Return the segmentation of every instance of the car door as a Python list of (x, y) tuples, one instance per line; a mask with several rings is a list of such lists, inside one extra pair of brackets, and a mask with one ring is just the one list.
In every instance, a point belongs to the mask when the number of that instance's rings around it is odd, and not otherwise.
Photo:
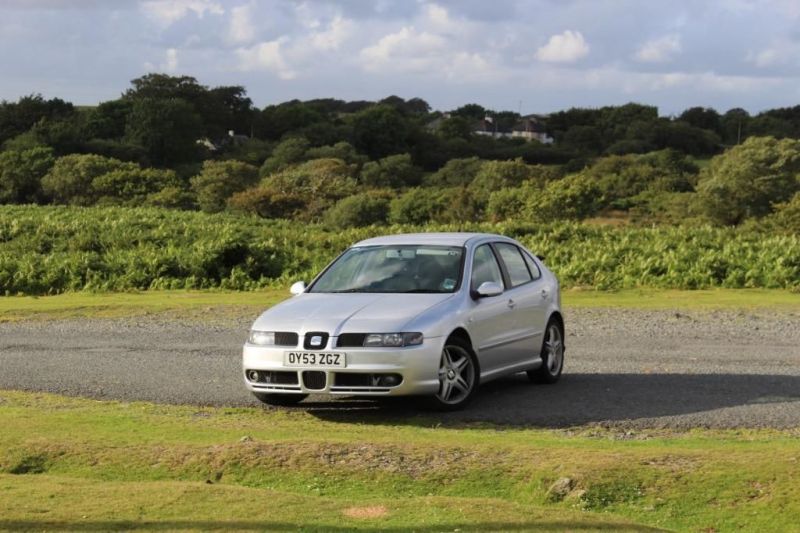
[(541, 348), (542, 338), (545, 325), (547, 302), (543, 295), (541, 274), (539, 270), (532, 271), (521, 249), (513, 243), (499, 242), (493, 244), (500, 260), (507, 287), (506, 294), (510, 300), (513, 341), (508, 344), (508, 348), (502, 356), (507, 366), (528, 362), (537, 357)]
[[(508, 304), (509, 298), (504, 294), (474, 299), (468, 320), (470, 332), (483, 375), (505, 367), (507, 359), (504, 355), (509, 343), (514, 339), (511, 309)], [(473, 294), (482, 283), (489, 281), (497, 283), (502, 287), (504, 282), (501, 268), (494, 251), (488, 243), (476, 247), (473, 255), (470, 273), (470, 289)]]

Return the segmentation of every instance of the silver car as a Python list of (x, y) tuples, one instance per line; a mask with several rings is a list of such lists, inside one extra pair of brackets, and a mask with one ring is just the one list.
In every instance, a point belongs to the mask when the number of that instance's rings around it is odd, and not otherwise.
[(297, 281), (290, 290), (295, 296), (267, 310), (255, 322), (243, 350), (243, 370), (246, 387), (265, 403), (283, 405), (298, 403), (310, 394), (374, 396), (425, 395), (435, 409), (451, 410), (463, 407), (474, 395), (479, 383), (524, 370), (533, 382), (556, 383), (564, 365), (564, 329), (558, 280), (538, 258), (513, 239), (493, 234), (461, 233), (427, 233), (384, 236), (358, 242), (339, 256), (308, 285)]

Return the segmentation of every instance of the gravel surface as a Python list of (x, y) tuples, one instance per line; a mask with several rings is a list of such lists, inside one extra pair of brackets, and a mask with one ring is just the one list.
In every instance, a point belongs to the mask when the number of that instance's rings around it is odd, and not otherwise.
[[(412, 401), (379, 401), (311, 397), (299, 407), (324, 419), (383, 422), (390, 420), (411, 423), (485, 421), (504, 424), (558, 427), (592, 424), (625, 428), (711, 428), (800, 427), (800, 314), (753, 312), (681, 312), (594, 309), (571, 311), (567, 318), (567, 356), (565, 374), (557, 386), (531, 385), (522, 374), (485, 384), (470, 407), (459, 413), (419, 415)], [(0, 324), (0, 388), (52, 392), (96, 398), (230, 406), (257, 405), (240, 381), (240, 348), (253, 317), (184, 322), (149, 319), (73, 320)]]

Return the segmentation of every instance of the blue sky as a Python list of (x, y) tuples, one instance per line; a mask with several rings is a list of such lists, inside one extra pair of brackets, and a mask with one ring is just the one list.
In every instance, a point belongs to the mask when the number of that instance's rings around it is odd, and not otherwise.
[(800, 0), (342, 0), (338, 1), (174, 0), (0, 0), (0, 99), (16, 100), (19, 96), (37, 92), (49, 97), (58, 96), (78, 104), (92, 104), (117, 97), (134, 78), (153, 71), (196, 76), (205, 85), (244, 85), (258, 107), (296, 98), (378, 99), (393, 93), (406, 98), (420, 96), (437, 109), (450, 109), (472, 101), (497, 109), (545, 112), (576, 106), (597, 106), (634, 101), (658, 106), (663, 115), (675, 114), (693, 105), (711, 106), (721, 111), (740, 106), (754, 113), (767, 108), (800, 104)]

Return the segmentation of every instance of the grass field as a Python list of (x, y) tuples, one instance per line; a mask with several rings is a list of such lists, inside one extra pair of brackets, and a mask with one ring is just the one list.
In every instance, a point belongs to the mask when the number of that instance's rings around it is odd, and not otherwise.
[[(596, 428), (565, 430), (522, 429), (483, 425), (439, 426), (422, 415), (394, 415), (385, 411), (348, 414), (326, 411), (206, 408), (98, 401), (0, 390), (0, 529), (212, 529), (339, 530), (373, 529), (430, 531), (513, 530), (643, 530), (662, 528), (692, 531), (789, 531), (797, 528), (800, 514), (800, 435), (797, 431), (694, 431), (676, 434), (659, 430), (622, 433)], [(562, 477), (567, 488), (559, 496), (547, 490)]]
[[(0, 322), (34, 319), (40, 320), (89, 317), (106, 318), (151, 315), (167, 315), (179, 318), (198, 318), (213, 316), (256, 314), (262, 310), (289, 297), (287, 289), (271, 289), (247, 292), (215, 291), (150, 291), (123, 293), (93, 293), (87, 292), (69, 293), (53, 296), (20, 296), (0, 297)], [(740, 309), (745, 310), (771, 310), (800, 312), (800, 293), (784, 290), (764, 289), (661, 290), (657, 289), (635, 289), (616, 291), (566, 290), (562, 292), (563, 305), (568, 308), (605, 307), (643, 309), (675, 309), (701, 311)]]

